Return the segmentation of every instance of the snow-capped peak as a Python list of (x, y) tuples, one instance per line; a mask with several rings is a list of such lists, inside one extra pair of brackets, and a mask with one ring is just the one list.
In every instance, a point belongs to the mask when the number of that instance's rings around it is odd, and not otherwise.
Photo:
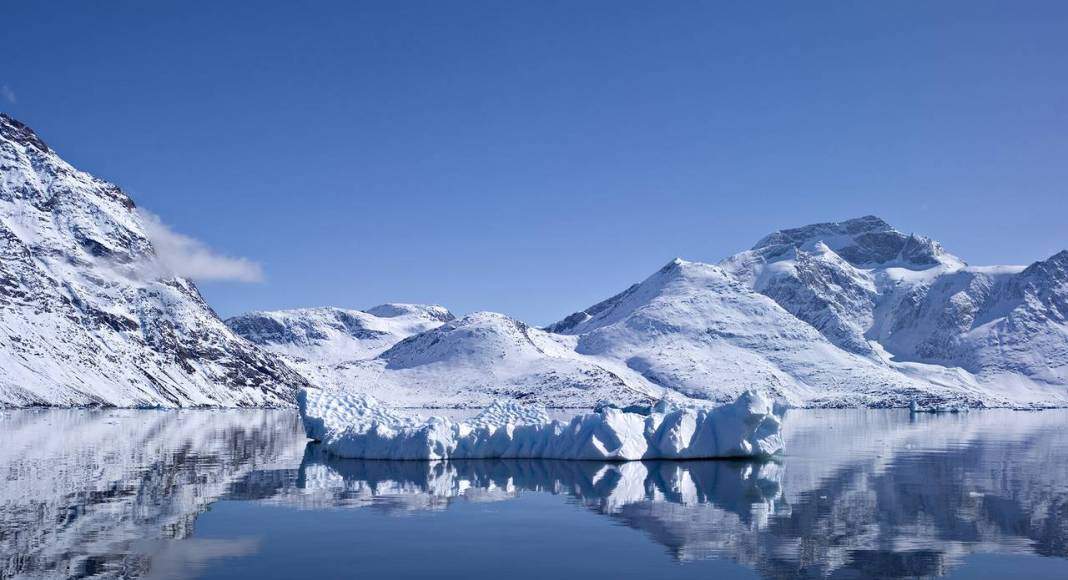
[(454, 318), (453, 314), (441, 305), (430, 305), (403, 303), (386, 303), (364, 310), (364, 312), (371, 314), (380, 318), (392, 318), (406, 316), (410, 316), (446, 322)]
[(899, 266), (914, 269), (924, 269), (940, 265), (958, 267), (965, 266), (964, 262), (946, 251), (938, 242), (923, 236), (902, 233), (880, 218), (872, 215), (839, 222), (819, 223), (775, 232), (761, 239), (752, 249), (768, 261), (774, 261), (793, 248), (812, 250), (816, 244), (822, 243), (853, 265), (862, 268)]
[(39, 136), (29, 127), (4, 113), (0, 113), (0, 138), (18, 143), (24, 146), (32, 147), (43, 153), (48, 153), (52, 151)]
[(580, 334), (619, 321), (660, 293), (674, 282), (690, 278), (717, 277), (726, 284), (736, 284), (735, 280), (726, 276), (719, 266), (675, 258), (640, 283), (634, 284), (622, 292), (612, 297), (545, 327), (545, 331), (562, 334)]
[(793, 228), (778, 230), (766, 236), (756, 243), (752, 249), (759, 249), (765, 247), (792, 243), (796, 245), (812, 239), (824, 236), (846, 235), (853, 236), (869, 233), (875, 233), (895, 231), (893, 227), (886, 221), (874, 215), (869, 215), (840, 222), (824, 222)]
[(407, 368), (442, 361), (478, 361), (483, 358), (500, 358), (512, 356), (529, 351), (538, 351), (539, 347), (531, 335), (531, 328), (524, 323), (499, 313), (491, 312), (476, 312), (444, 324), (427, 333), (410, 337), (383, 353), (382, 358), (388, 360), (390, 368)]

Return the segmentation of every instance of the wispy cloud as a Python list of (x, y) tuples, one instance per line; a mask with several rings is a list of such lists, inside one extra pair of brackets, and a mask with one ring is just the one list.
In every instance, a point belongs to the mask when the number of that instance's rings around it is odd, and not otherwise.
[(0, 85), (0, 96), (9, 103), (13, 104), (17, 103), (17, 98), (15, 92), (6, 84), (2, 84), (4, 85)]
[(170, 274), (200, 281), (223, 281), (260, 282), (264, 279), (261, 266), (257, 263), (244, 258), (221, 255), (201, 241), (175, 231), (162, 222), (159, 217), (143, 209), (138, 209), (147, 234), (155, 249), (160, 266)]

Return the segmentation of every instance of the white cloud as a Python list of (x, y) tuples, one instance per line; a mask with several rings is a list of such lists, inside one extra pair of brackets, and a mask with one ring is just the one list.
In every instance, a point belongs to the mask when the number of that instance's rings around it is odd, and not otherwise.
[(139, 213), (147, 234), (154, 247), (161, 266), (170, 274), (200, 281), (223, 281), (260, 282), (264, 279), (261, 265), (245, 258), (236, 258), (219, 254), (200, 241), (172, 230), (154, 214), (139, 208)]
[(7, 101), (11, 104), (14, 104), (18, 101), (14, 92), (8, 85), (4, 84), (5, 85), (0, 85), (0, 97)]

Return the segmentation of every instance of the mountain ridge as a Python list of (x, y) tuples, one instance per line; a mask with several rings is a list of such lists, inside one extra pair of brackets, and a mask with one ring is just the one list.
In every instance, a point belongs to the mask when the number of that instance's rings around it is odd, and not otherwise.
[(193, 282), (164, 272), (132, 200), (118, 187), (73, 168), (52, 151), (29, 127), (5, 115), (0, 116), (0, 273), (0, 406), (52, 405), (165, 406), (281, 406), (293, 404), (294, 390), (309, 384), (300, 374), (230, 331), (207, 304)]
[[(742, 285), (750, 292), (770, 298), (781, 310), (815, 330), (829, 343), (853, 357), (822, 356), (823, 370), (839, 367), (852, 371), (874, 365), (870, 380), (887, 388), (883, 392), (863, 386), (868, 379), (853, 382), (854, 396), (838, 399), (836, 382), (849, 375), (844, 370), (829, 378), (813, 378), (813, 367), (803, 357), (791, 359), (779, 345), (760, 356), (771, 363), (762, 382), (774, 392), (788, 382), (775, 368), (799, 381), (797, 397), (814, 406), (901, 406), (910, 399), (940, 406), (1061, 406), (1068, 403), (1068, 250), (1024, 267), (972, 267), (928, 237), (902, 233), (880, 218), (871, 215), (840, 222), (828, 222), (776, 231), (762, 238), (752, 247), (713, 265), (675, 259), (649, 278), (608, 299), (545, 327), (547, 331), (579, 335), (579, 352), (617, 351), (623, 335), (611, 339), (595, 337), (608, 332), (636, 335), (628, 327), (655, 328), (648, 336), (657, 344), (667, 335), (679, 336), (679, 326), (650, 323), (648, 302), (650, 281), (682, 268), (704, 268), (709, 275), (725, 277), (715, 287), (680, 295), (656, 317), (670, 318), (672, 308), (690, 307), (710, 295), (728, 296)], [(675, 359), (652, 362), (639, 351), (620, 356), (632, 364), (646, 365), (645, 374), (655, 382), (694, 395), (692, 377), (729, 384), (733, 377), (717, 375), (707, 364), (732, 358), (724, 354), (706, 360), (711, 346), (695, 331)], [(706, 319), (705, 333), (717, 333), (741, 314), (721, 312)], [(747, 326), (776, 317), (775, 329), (791, 328), (791, 321), (772, 308), (745, 322)], [(745, 344), (746, 356), (776, 342), (769, 334), (766, 343)], [(809, 337), (807, 345), (795, 345), (796, 353), (827, 346)], [(760, 363), (750, 359), (744, 374), (760, 373)], [(655, 370), (667, 364), (675, 375), (666, 379)], [(680, 364), (693, 367), (689, 373), (679, 374)], [(665, 346), (650, 346), (644, 348), (661, 353)], [(743, 291), (736, 300), (752, 300)], [(806, 386), (819, 394), (804, 395)], [(736, 342), (742, 335), (735, 332), (730, 340)], [(754, 313), (755, 302), (744, 309)]]

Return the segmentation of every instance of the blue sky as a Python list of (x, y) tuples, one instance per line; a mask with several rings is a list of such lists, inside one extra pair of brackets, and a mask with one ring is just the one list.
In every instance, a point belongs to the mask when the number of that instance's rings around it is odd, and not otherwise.
[(118, 184), (173, 229), (263, 266), (264, 282), (202, 282), (205, 296), (223, 316), (248, 310), (324, 305), (364, 308), (386, 301), (437, 302), (458, 311), (495, 310), (544, 324), (613, 294), (677, 256), (712, 262), (740, 250), (775, 229), (874, 213), (903, 230), (931, 235), (973, 264), (1026, 263), (1068, 247), (1068, 67), (1068, 3), (924, 2), (729, 3), (699, 2), (180, 2), (24, 2), (5, 5), (0, 62), (0, 108), (31, 125), (69, 162)]

